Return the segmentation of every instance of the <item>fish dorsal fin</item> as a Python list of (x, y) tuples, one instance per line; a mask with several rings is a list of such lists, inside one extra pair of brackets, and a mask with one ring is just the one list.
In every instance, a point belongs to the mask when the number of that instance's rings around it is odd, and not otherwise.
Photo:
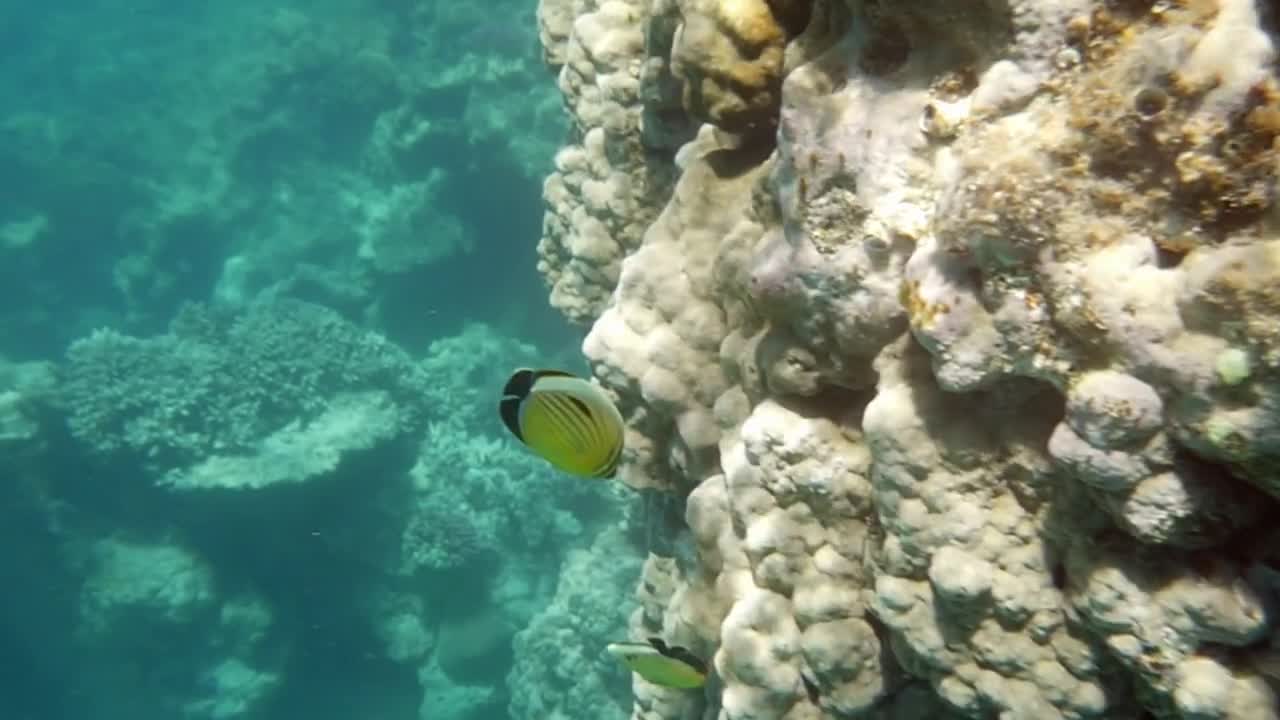
[(707, 674), (707, 662), (695, 655), (686, 647), (682, 647), (677, 644), (668, 644), (661, 638), (649, 638), (649, 644), (665, 657), (683, 662), (702, 674)]
[(546, 370), (533, 371), (532, 383), (529, 392), (550, 392), (560, 394), (580, 400), (584, 393), (591, 393), (596, 391), (590, 380), (566, 372)]
[(522, 399), (526, 397), (539, 380), (545, 377), (577, 377), (570, 373), (551, 369), (541, 369), (519, 368), (512, 373), (504, 387), (503, 392), (504, 397), (514, 397)]
[(681, 646), (670, 646), (658, 637), (651, 637), (647, 639), (651, 646), (661, 654), (666, 657), (686, 663), (701, 673), (705, 674), (707, 667), (706, 663), (686, 648)]
[(536, 384), (539, 379), (550, 377), (560, 377), (580, 379), (572, 373), (565, 371), (550, 369), (528, 370), (532, 375), (532, 380), (531, 384)]
[(522, 398), (526, 396), (531, 388), (535, 380), (534, 371), (527, 368), (520, 368), (513, 372), (503, 389), (503, 397), (511, 397)]
[(605, 421), (620, 427), (626, 423), (620, 413), (603, 389), (590, 380), (569, 374), (558, 373), (536, 380), (531, 392), (543, 391), (558, 394), (573, 404), (585, 415)]

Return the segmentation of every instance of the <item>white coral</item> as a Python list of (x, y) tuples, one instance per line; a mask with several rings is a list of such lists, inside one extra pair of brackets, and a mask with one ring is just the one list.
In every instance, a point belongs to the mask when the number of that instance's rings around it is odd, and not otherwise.
[[(881, 702), (896, 709), (925, 689), (958, 716), (1005, 718), (1102, 718), (1150, 712), (1191, 717), (1276, 718), (1276, 696), (1254, 669), (1273, 623), (1252, 570), (1220, 549), (1276, 511), (1280, 424), (1280, 243), (1274, 229), (1277, 97), (1274, 40), (1253, 2), (1122, 4), (1071, 1), (866, 3), (813, 2), (809, 28), (788, 46), (775, 150), (752, 159), (707, 128), (676, 154), (679, 176), (662, 212), (615, 201), (593, 150), (571, 146), (548, 189), (554, 215), (542, 242), (554, 300), (576, 319), (595, 318), (583, 349), (629, 420), (624, 482), (689, 493), (686, 517), (700, 553), (696, 570), (661, 576), (674, 588), (650, 598), (645, 620), (714, 654), (724, 684), (721, 718), (806, 718), (820, 711), (854, 716)], [(617, 115), (583, 113), (594, 77), (584, 63), (562, 85), (595, 148), (619, 147)], [(685, 708), (639, 694), (637, 717), (676, 718)], [(588, 302), (566, 301), (567, 288), (594, 288)], [(595, 9), (582, 8), (581, 27), (602, 22)], [(605, 204), (615, 216), (564, 209)], [(1234, 663), (1211, 650), (1230, 645)]]

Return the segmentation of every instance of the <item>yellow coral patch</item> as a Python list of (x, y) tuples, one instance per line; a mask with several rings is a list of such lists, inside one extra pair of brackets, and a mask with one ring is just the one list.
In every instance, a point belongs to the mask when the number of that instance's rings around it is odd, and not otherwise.
[(764, 0), (719, 0), (715, 14), (720, 25), (742, 42), (755, 48), (760, 48), (784, 41), (783, 32)]
[(947, 303), (931, 303), (920, 294), (920, 285), (918, 281), (910, 280), (904, 280), (899, 289), (899, 300), (907, 311), (909, 323), (915, 328), (926, 330), (932, 325), (939, 315), (948, 313), (951, 308)]

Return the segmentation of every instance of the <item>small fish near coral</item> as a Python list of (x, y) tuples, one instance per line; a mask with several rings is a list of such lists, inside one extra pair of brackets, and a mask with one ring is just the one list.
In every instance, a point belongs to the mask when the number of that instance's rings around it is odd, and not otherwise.
[(501, 419), (511, 433), (525, 445), (560, 470), (577, 476), (609, 479), (615, 475), (624, 445), (624, 422), (618, 409), (599, 387), (566, 371), (522, 368), (514, 372), (505, 385), (499, 407)]
[(676, 689), (692, 689), (704, 686), (707, 680), (707, 667), (705, 662), (683, 647), (666, 645), (660, 638), (649, 638), (648, 643), (626, 642), (609, 643), (606, 648), (609, 653), (623, 661), (632, 671), (653, 684)]

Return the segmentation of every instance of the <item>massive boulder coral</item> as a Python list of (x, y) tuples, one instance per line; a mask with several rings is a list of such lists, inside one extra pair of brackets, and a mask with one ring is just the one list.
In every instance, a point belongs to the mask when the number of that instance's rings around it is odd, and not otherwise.
[[(655, 632), (713, 658), (723, 687), (718, 704), (690, 706), (636, 681), (636, 717), (796, 718), (921, 712), (931, 702), (970, 718), (1280, 717), (1274, 666), (1280, 549), (1265, 522), (1280, 512), (1280, 367), (1276, 188), (1280, 123), (1276, 8), (1251, 0), (1164, 2), (753, 2), (682, 2), (671, 62), (688, 113), (710, 125), (672, 156), (679, 176), (661, 214), (620, 218), (649, 225), (620, 264), (619, 281), (583, 344), (599, 380), (616, 395), (630, 426), (623, 481), (684, 496), (699, 556), (694, 569), (647, 562), (636, 635)], [(765, 84), (728, 83), (729, 50), (746, 52), (731, 19), (771, 19), (778, 30), (746, 71), (779, 73), (776, 106)], [(776, 148), (735, 139), (735, 109), (753, 104), (759, 122), (776, 124)], [(829, 647), (833, 637), (859, 639), (841, 652)]]
[[(845, 418), (810, 417), (767, 399), (745, 421), (723, 461), (730, 516), (735, 527), (741, 527), (742, 549), (752, 581), (722, 623), (717, 665), (727, 681), (723, 705), (732, 715), (772, 705), (782, 711), (797, 703), (796, 688), (804, 683), (799, 674), (828, 689), (819, 700), (803, 700), (837, 714), (857, 714), (868, 710), (894, 685), (896, 672), (882, 665), (887, 659), (869, 615), (865, 599), (853, 589), (867, 582), (861, 560), (873, 519), (869, 473), (870, 455), (861, 437), (846, 428), (862, 408), (849, 407)], [(771, 665), (790, 659), (791, 672), (779, 672)]]
[(845, 18), (844, 9), (812, 4), (811, 0), (670, 0), (678, 6), (679, 23), (671, 41), (670, 62), (683, 110), (696, 121), (708, 123), (729, 134), (735, 144), (773, 146), (778, 122), (783, 77), (789, 67), (793, 67), (822, 52), (835, 38), (830, 31)]
[(601, 315), (584, 342), (584, 350), (603, 382), (624, 398), (624, 406), (646, 408), (642, 415), (631, 418), (627, 430), (625, 480), (636, 488), (652, 484), (675, 487), (715, 467), (720, 433), (714, 411), (716, 400), (728, 387), (719, 359), (719, 340), (726, 332), (723, 315), (713, 296), (715, 245), (708, 240), (732, 231), (737, 207), (760, 173), (756, 170), (713, 182), (717, 175), (712, 163), (718, 151), (706, 132), (690, 148), (706, 155), (691, 159), (669, 205), (649, 229), (641, 247), (624, 261), (619, 282), (619, 300)]
[[(919, 348), (903, 343), (882, 357), (880, 384), (862, 419), (874, 461), (874, 499), (881, 533), (872, 550), (876, 615), (894, 632), (895, 655), (914, 676), (928, 678), (946, 703), (970, 717), (1109, 717), (1124, 710), (1124, 679), (1106, 672), (1110, 664), (1100, 645), (1070, 620), (1060, 585), (1065, 582), (1057, 535), (1067, 523), (1081, 527), (1069, 489), (1055, 487), (1061, 480), (1040, 446), (1058, 411), (1045, 388), (1031, 383), (1011, 384), (991, 392), (948, 398), (927, 372), (927, 359)], [(1015, 425), (1001, 422), (1012, 415), (1020, 419)]]
[[(726, 131), (756, 139), (767, 138), (776, 127), (787, 33), (782, 24), (789, 19), (802, 28), (806, 23), (807, 4), (799, 2), (770, 3), (765, 0), (686, 0), (680, 4), (682, 22), (673, 42), (672, 57), (674, 74), (682, 80), (682, 103), (691, 116), (710, 122)], [(793, 9), (791, 16), (777, 17), (774, 7)]]
[(663, 127), (680, 125), (680, 118), (668, 119), (663, 109), (671, 102), (662, 91), (669, 74), (661, 56), (648, 63), (646, 45), (660, 49), (669, 47), (671, 26), (661, 15), (645, 19), (645, 3), (617, 0), (597, 4), (573, 0), (544, 0), (539, 7), (540, 22), (548, 42), (548, 58), (558, 72), (558, 81), (574, 124), (574, 142), (557, 152), (554, 171), (544, 183), (544, 197), (548, 206), (539, 248), (539, 269), (551, 287), (551, 302), (573, 321), (587, 324), (605, 308), (617, 281), (621, 258), (638, 246), (642, 232), (656, 215), (669, 192), (674, 172), (670, 157), (661, 151), (686, 137), (676, 129), (665, 133)]

